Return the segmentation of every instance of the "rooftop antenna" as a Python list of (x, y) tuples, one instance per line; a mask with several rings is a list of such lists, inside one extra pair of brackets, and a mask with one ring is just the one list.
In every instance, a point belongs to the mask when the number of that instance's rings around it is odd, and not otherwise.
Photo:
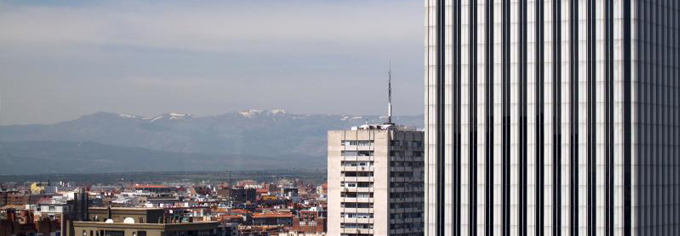
[(228, 171), (228, 185), (230, 189), (232, 186), (232, 172), (230, 171)]
[(391, 67), (391, 61), (390, 59), (388, 74), (388, 117), (387, 124), (392, 124), (392, 91), (391, 82), (392, 78)]

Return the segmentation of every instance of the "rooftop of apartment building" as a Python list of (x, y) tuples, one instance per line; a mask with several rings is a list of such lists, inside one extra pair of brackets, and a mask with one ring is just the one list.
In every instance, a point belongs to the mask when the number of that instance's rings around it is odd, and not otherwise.
[(355, 126), (351, 127), (351, 130), (389, 130), (408, 131), (416, 131), (418, 130), (414, 127), (405, 126), (401, 125), (397, 125), (392, 123), (385, 123), (383, 124), (366, 124), (358, 126)]

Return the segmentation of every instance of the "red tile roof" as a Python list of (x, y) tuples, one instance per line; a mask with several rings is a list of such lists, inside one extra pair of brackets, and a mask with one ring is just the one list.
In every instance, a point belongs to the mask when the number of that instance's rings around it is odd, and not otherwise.
[(290, 213), (276, 213), (273, 212), (269, 213), (255, 213), (253, 216), (253, 218), (291, 218), (294, 216)]
[(232, 209), (231, 212), (233, 214), (248, 214), (252, 213), (251, 211), (243, 209)]
[(269, 193), (269, 189), (265, 189), (264, 188), (260, 189), (257, 189), (256, 192), (259, 193), (266, 193), (264, 194)]

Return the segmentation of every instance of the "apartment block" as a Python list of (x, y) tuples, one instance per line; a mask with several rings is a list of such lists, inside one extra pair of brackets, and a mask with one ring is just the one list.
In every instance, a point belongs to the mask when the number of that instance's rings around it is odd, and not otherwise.
[(337, 236), (403, 235), (423, 235), (423, 229), (423, 132), (409, 129), (391, 124), (382, 125), (365, 125), (346, 130), (328, 131), (328, 235)]

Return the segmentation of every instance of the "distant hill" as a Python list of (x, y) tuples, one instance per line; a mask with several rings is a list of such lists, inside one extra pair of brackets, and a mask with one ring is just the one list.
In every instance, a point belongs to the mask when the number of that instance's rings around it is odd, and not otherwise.
[[(60, 123), (43, 125), (20, 125), (0, 126), (0, 174), (76, 172), (101, 172), (161, 170), (223, 170), (232, 167), (246, 169), (261, 169), (275, 167), (324, 168), (326, 161), (326, 131), (337, 129), (345, 129), (366, 123), (380, 123), (384, 121), (378, 116), (328, 115), (311, 115), (289, 114), (282, 110), (249, 110), (213, 116), (199, 117), (187, 114), (171, 113), (155, 116), (142, 116), (101, 112), (85, 116), (75, 120)], [(394, 117), (395, 123), (422, 128), (423, 115)]]
[(324, 165), (322, 160), (309, 157), (295, 156), (286, 157), (291, 161), (248, 155), (208, 154), (192, 153), (166, 152), (133, 147), (112, 146), (89, 142), (66, 142), (44, 141), (33, 141), (29, 142), (0, 142), (0, 174), (7, 175), (41, 174), (60, 173), (99, 173), (132, 172), (177, 171), (211, 171), (240, 170), (244, 169), (253, 170), (299, 167), (293, 163), (304, 161), (309, 163), (310, 168), (317, 167)]

